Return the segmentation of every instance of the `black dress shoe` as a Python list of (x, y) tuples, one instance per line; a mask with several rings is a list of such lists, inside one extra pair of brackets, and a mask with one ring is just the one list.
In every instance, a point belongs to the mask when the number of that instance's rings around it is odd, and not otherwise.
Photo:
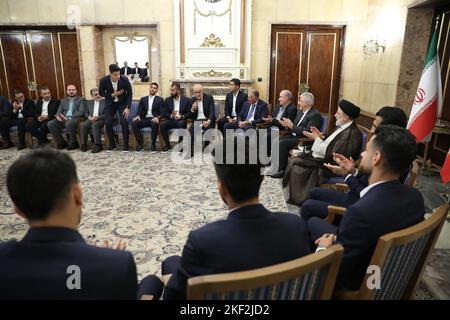
[(156, 148), (155, 144), (152, 144), (150, 149), (151, 153), (156, 153)]
[(18, 146), (17, 149), (18, 150), (22, 150), (26, 148), (24, 144), (23, 146), (22, 144)]
[(95, 145), (92, 150), (92, 153), (97, 153), (103, 150), (102, 146), (100, 145)]
[(136, 150), (135, 153), (141, 153), (143, 150), (143, 146), (139, 144), (136, 146)]
[(87, 150), (87, 145), (81, 145), (80, 151), (81, 150), (82, 152), (86, 152)]
[(117, 149), (116, 145), (112, 145), (114, 146), (109, 146), (106, 151), (109, 152), (111, 152), (117, 150)]
[(166, 153), (172, 149), (170, 146), (165, 146), (163, 150), (162, 149), (162, 153)]
[(77, 143), (72, 143), (68, 146), (67, 150), (73, 150), (79, 148), (79, 144)]
[(7, 143), (7, 144), (2, 146), (0, 149), (3, 150), (8, 149), (14, 147), (14, 144), (12, 143)]
[(278, 178), (283, 178), (284, 174), (284, 170), (281, 170), (271, 176), (273, 178), (280, 179)]
[(57, 144), (57, 149), (60, 150), (65, 149), (69, 146), (68, 145), (66, 141), (61, 142), (63, 143)]

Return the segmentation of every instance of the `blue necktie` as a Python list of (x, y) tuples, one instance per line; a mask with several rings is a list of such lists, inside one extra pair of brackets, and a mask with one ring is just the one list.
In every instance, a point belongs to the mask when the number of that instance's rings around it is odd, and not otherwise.
[(255, 111), (255, 106), (256, 105), (252, 104), (246, 118), (246, 121), (249, 121), (252, 117)]

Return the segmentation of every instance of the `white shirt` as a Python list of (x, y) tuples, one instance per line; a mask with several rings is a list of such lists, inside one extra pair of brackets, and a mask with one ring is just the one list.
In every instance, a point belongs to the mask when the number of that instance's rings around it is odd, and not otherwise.
[(176, 115), (179, 115), (180, 114), (179, 109), (180, 111), (180, 98), (178, 97), (177, 99), (173, 99), (174, 103), (174, 110)]
[(94, 106), (93, 115), (94, 117), (98, 117), (99, 113), (99, 107), (100, 101), (94, 100)]
[(20, 109), (17, 111), (14, 110), (15, 113), (19, 112), (18, 113), (18, 118), (20, 119), (24, 118), (22, 113), (23, 109), (23, 105), (22, 104), (18, 104), (20, 105)]
[(236, 109), (236, 105), (237, 97), (239, 92), (235, 94), (233, 94), (233, 103), (231, 115), (232, 117), (236, 117), (237, 116)]
[(281, 120), (283, 114), (287, 107), (288, 106), (280, 106), (279, 112), (278, 113), (276, 117), (277, 120)]
[(148, 111), (146, 117), (147, 118), (153, 117), (152, 111), (152, 107), (155, 96), (153, 96), (149, 95), (148, 104)]
[(128, 67), (124, 67), (124, 75), (127, 76), (128, 74), (127, 75)]
[(387, 182), (388, 181), (381, 181), (377, 182), (373, 184), (369, 185), (360, 192), (360, 198), (362, 198), (366, 195), (368, 191), (377, 185)]
[[(311, 108), (305, 111), (303, 111), (303, 114), (301, 118), (297, 124), (294, 123), (295, 126), (299, 126), (302, 122), (306, 115), (309, 111), (310, 109), (311, 111)], [(296, 133), (292, 133), (293, 136), (296, 136)]]
[(48, 101), (43, 100), (42, 109), (41, 116), (48, 116), (48, 107), (50, 100)]
[(314, 158), (324, 158), (326, 154), (326, 151), (328, 146), (334, 139), (338, 134), (350, 126), (353, 122), (354, 121), (349, 121), (349, 122), (343, 125), (336, 130), (325, 140), (323, 140), (318, 137), (316, 138), (312, 147), (313, 154), (312, 152), (312, 154)]
[(197, 100), (198, 108), (197, 107), (198, 111), (197, 120), (206, 120), (206, 116), (204, 115), (203, 104), (203, 100)]
[[(118, 81), (116, 82), (111, 81), (112, 85), (114, 90), (116, 91), (118, 87)], [(114, 102), (118, 102), (119, 100), (120, 99), (116, 96), (114, 99)]]

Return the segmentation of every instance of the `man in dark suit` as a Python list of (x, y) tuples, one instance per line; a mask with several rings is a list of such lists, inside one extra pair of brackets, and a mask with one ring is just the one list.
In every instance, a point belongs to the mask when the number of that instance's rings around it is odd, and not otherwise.
[[(194, 144), (199, 138), (202, 143), (203, 139), (203, 132), (211, 128), (215, 127), (216, 114), (214, 100), (213, 96), (204, 93), (204, 90), (201, 84), (195, 84), (193, 87), (194, 96), (191, 99), (191, 104), (192, 106), (187, 118), (193, 120), (193, 122), (189, 129), (191, 140), (191, 155), (195, 154), (194, 153)], [(195, 133), (198, 131), (194, 128), (200, 128), (199, 132), (202, 132), (196, 138)], [(207, 141), (204, 146), (208, 145)]]
[(128, 64), (125, 60), (124, 65), (125, 66), (120, 69), (120, 75), (127, 76), (132, 74), (133, 72), (132, 68), (127, 66), (129, 65)]
[[(77, 176), (75, 163), (68, 154), (45, 148), (28, 153), (14, 162), (9, 169), (7, 175), (7, 188), (16, 213), (27, 220), (30, 227), (23, 239), (19, 241), (13, 240), (0, 244), (0, 299), (134, 299), (144, 292), (138, 290), (136, 267), (132, 254), (124, 250), (127, 244), (120, 240), (110, 248), (103, 248), (87, 244), (77, 230), (81, 218), (83, 202), (81, 186)], [(147, 286), (158, 280), (155, 276), (151, 276), (140, 282)]]
[(17, 149), (20, 150), (24, 149), (26, 146), (25, 141), (26, 125), (29, 118), (33, 118), (35, 114), (35, 105), (33, 100), (25, 98), (24, 92), (19, 89), (15, 89), (13, 93), (12, 110), (10, 110), (9, 117), (6, 117), (0, 120), (0, 131), (4, 141), (6, 143), (3, 149), (6, 149), (14, 146), (11, 140), (10, 135), (10, 127), (17, 126), (19, 142)]
[[(164, 293), (164, 299), (186, 299), (187, 284), (188, 278), (204, 275), (234, 272), (270, 266), (302, 257), (310, 253), (309, 240), (305, 225), (300, 217), (287, 213), (273, 212), (265, 208), (259, 201), (259, 192), (264, 176), (261, 175), (261, 165), (250, 162), (249, 143), (237, 142), (241, 137), (228, 141), (234, 144), (234, 153), (229, 164), (225, 162), (227, 149), (223, 143), (223, 161), (215, 159), (215, 169), (217, 176), (219, 194), (230, 210), (227, 219), (210, 223), (196, 230), (190, 232), (181, 257), (176, 256), (170, 257), (162, 263), (162, 274), (172, 274)], [(239, 155), (244, 156), (245, 164), (238, 160)]]
[(48, 122), (54, 119), (60, 104), (60, 100), (52, 98), (50, 89), (46, 85), (39, 88), (41, 99), (35, 104), (35, 117), (32, 122), (29, 122), (26, 126), (26, 131), (31, 133), (34, 137), (38, 139), (39, 146), (43, 146), (49, 142), (47, 138), (49, 131), (48, 126)]
[(416, 143), (412, 134), (404, 128), (390, 125), (381, 125), (368, 142), (362, 156), (359, 170), (369, 176), (369, 185), (361, 191), (359, 200), (348, 208), (341, 222), (339, 229), (321, 219), (314, 217), (308, 221), (308, 228), (311, 235), (311, 239), (318, 246), (318, 250), (326, 249), (336, 242), (344, 246), (344, 252), (337, 280), (337, 288), (344, 288), (352, 290), (359, 289), (379, 238), (383, 235), (409, 227), (423, 221), (425, 212), (423, 197), (418, 190), (400, 183), (399, 178), (411, 165), (416, 155)]
[[(4, 120), (9, 118), (10, 114), (12, 111), (12, 107), (9, 101), (5, 97), (1, 96), (0, 97), (0, 122)], [(0, 143), (0, 149), (3, 148), (3, 144)]]
[(290, 134), (279, 138), (279, 171), (271, 177), (278, 178), (283, 177), (285, 168), (287, 166), (290, 149), (294, 148), (298, 145), (300, 138), (304, 137), (303, 132), (306, 131), (310, 131), (312, 127), (320, 128), (322, 119), (319, 111), (313, 107), (314, 103), (314, 98), (313, 94), (309, 92), (302, 93), (299, 98), (297, 115), (293, 122), (290, 118), (283, 118), (277, 123), (284, 128), (290, 130)]
[[(86, 101), (84, 98), (77, 95), (76, 85), (70, 84), (67, 87), (67, 96), (61, 100), (58, 110), (54, 119), (48, 122), (48, 128), (54, 139), (56, 140), (58, 149), (64, 149), (73, 150), (79, 148), (79, 145), (77, 141), (77, 128), (80, 120), (84, 119), (86, 105)], [(66, 142), (62, 135), (62, 131), (65, 127), (70, 136), (70, 145)]]
[(297, 108), (292, 103), (293, 96), (290, 90), (281, 90), (278, 101), (280, 102), (275, 106), (273, 114), (268, 116), (268, 117), (263, 119), (267, 125), (270, 125), (270, 127), (275, 127), (281, 130), (287, 130), (280, 122), (283, 118), (290, 119), (293, 123), (297, 115)]
[(141, 69), (141, 75), (140, 73), (141, 81), (144, 82), (149, 82), (150, 69), (149, 62), (146, 62), (145, 66), (146, 67)]
[(234, 78), (230, 80), (229, 86), (230, 92), (226, 94), (224, 111), (226, 115), (219, 120), (218, 125), (218, 129), (224, 134), (224, 126), (226, 123), (237, 122), (237, 117), (240, 113), (242, 109), (242, 105), (248, 100), (247, 94), (240, 90), (241, 82), (238, 78)]
[(116, 149), (116, 144), (114, 139), (113, 122), (116, 112), (119, 116), (119, 121), (122, 128), (123, 139), (124, 141), (123, 152), (129, 152), (129, 124), (128, 122), (129, 110), (132, 100), (132, 89), (128, 78), (120, 75), (120, 70), (118, 66), (112, 63), (109, 67), (110, 75), (104, 77), (100, 80), (99, 87), (99, 94), (105, 98), (105, 127), (108, 136), (109, 144), (107, 151), (108, 153)]
[(140, 79), (142, 71), (140, 67), (139, 67), (137, 62), (134, 63), (134, 68), (132, 68), (132, 78), (134, 78), (137, 74)]
[(151, 83), (149, 87), (149, 95), (141, 98), (138, 107), (138, 112), (132, 123), (133, 131), (137, 141), (137, 147), (136, 152), (142, 152), (144, 147), (143, 142), (143, 136), (140, 131), (142, 128), (149, 127), (151, 128), (151, 145), (150, 149), (152, 153), (156, 153), (156, 141), (158, 134), (159, 124), (164, 111), (164, 101), (161, 97), (156, 95), (158, 88), (158, 83)]
[[(355, 167), (355, 163), (352, 158), (348, 158), (340, 154), (335, 154), (333, 158), (337, 165), (327, 164), (324, 165), (333, 172), (333, 174), (340, 176), (345, 176), (345, 182), (350, 188), (350, 192), (344, 193), (333, 189), (319, 188), (313, 188), (310, 192), (309, 199), (304, 202), (301, 208), (301, 216), (306, 222), (312, 217), (326, 218), (328, 214), (328, 205), (335, 205), (343, 207), (347, 207), (359, 200), (360, 193), (364, 188), (368, 186), (368, 176), (359, 172)], [(395, 125), (406, 128), (407, 122), (407, 117), (403, 110), (397, 107), (384, 106), (377, 112), (372, 127), (371, 132), (372, 134), (379, 125)], [(404, 173), (399, 180), (403, 183), (408, 173)]]
[(267, 103), (259, 98), (259, 92), (253, 88), (248, 91), (248, 99), (243, 105), (240, 113), (238, 114), (237, 121), (225, 123), (224, 127), (225, 133), (227, 129), (235, 130), (239, 128), (245, 131), (249, 129), (254, 129), (256, 125), (264, 122), (263, 118), (267, 117), (268, 113), (268, 107)]
[(91, 128), (94, 137), (94, 141), (95, 145), (92, 149), (92, 153), (97, 153), (102, 150), (101, 137), (101, 131), (104, 126), (105, 100), (99, 95), (98, 88), (94, 88), (90, 90), (91, 97), (94, 99), (87, 101), (86, 105), (85, 120), (80, 126), (80, 135), (81, 151), (86, 153), (87, 149), (87, 143), (88, 135)]
[[(164, 120), (160, 123), (160, 128), (165, 144), (163, 151), (163, 154), (171, 149), (169, 138), (169, 130), (174, 129), (186, 129), (187, 125), (187, 118), (192, 106), (190, 99), (182, 95), (180, 85), (177, 83), (172, 83), (170, 90), (170, 97), (165, 98), (165, 106), (163, 116)], [(180, 137), (181, 142), (182, 137)]]

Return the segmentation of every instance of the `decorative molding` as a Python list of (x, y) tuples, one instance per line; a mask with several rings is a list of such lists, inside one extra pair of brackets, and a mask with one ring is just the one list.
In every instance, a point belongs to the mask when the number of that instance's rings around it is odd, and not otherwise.
[(204, 48), (219, 47), (225, 47), (222, 42), (221, 39), (213, 34), (209, 34), (211, 35), (209, 37), (205, 37), (204, 42), (199, 46)]
[(246, 50), (245, 52), (246, 32), (246, 22), (245, 24), (246, 18), (246, 0), (241, 0), (241, 18), (240, 47), (240, 63), (243, 64), (245, 63), (245, 58)]
[(232, 73), (228, 72), (220, 72), (212, 70), (204, 72), (194, 72), (193, 75), (194, 77), (198, 78), (219, 77), (228, 77), (226, 78), (232, 77)]
[(243, 69), (241, 68), (239, 72), (239, 75), (240, 79), (245, 79), (245, 69)]
[[(196, 19), (197, 12), (200, 16), (205, 17), (211, 17), (215, 16), (220, 17), (225, 16), (228, 12), (229, 16), (229, 30), (230, 36), (232, 33), (232, 12), (231, 8), (233, 0), (229, 0), (229, 3), (226, 10), (223, 12), (218, 13), (214, 10), (210, 10), (207, 12), (201, 12), (197, 5), (197, 0), (194, 0), (194, 34), (196, 34), (196, 23), (197, 17)], [(218, 1), (205, 1), (211, 3), (215, 3), (220, 2), (220, 0)]]
[(179, 8), (180, 12), (179, 11), (180, 17), (180, 63), (183, 64), (185, 63), (185, 31), (184, 26), (185, 22), (184, 17), (184, 0), (180, 0), (180, 4)]
[[(131, 33), (125, 32), (124, 35), (116, 35), (115, 34), (114, 39), (121, 42), (128, 42), (133, 43), (133, 41), (141, 42), (147, 40), (148, 38), (148, 36), (144, 35), (138, 35), (138, 33), (136, 32)], [(119, 39), (121, 38), (126, 38), (124, 39)]]

